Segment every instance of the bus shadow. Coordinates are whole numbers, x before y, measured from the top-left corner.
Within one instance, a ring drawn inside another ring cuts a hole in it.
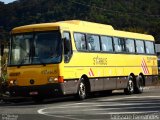
[[[80,101],[82,100],[77,100],[73,95],[60,97],[52,98],[45,99],[43,102],[39,103],[35,103],[32,99],[33,98],[24,98],[14,99],[16,98],[2,99],[0,102],[0,106],[21,106],[36,105],[42,105],[53,104],[65,102],[65,103],[70,102],[75,102],[79,103],[81,102],[93,100],[105,97],[117,96],[117,97],[125,94],[122,92],[115,92],[111,94],[106,93],[102,91],[103,92],[95,92],[91,93],[87,99]]]

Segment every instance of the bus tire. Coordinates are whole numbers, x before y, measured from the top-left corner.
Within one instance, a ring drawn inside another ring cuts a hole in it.
[[[134,92],[135,94],[139,94],[143,92],[143,85],[144,87],[143,82],[143,78],[140,74],[136,79],[136,83],[134,88]]]
[[[133,77],[131,75],[128,80],[127,86],[128,87],[124,89],[124,93],[127,95],[130,95],[134,93],[134,86]]]
[[[87,95],[87,90],[86,85],[83,78],[82,77],[79,83],[77,92],[76,97],[78,100],[82,100],[86,99]]]

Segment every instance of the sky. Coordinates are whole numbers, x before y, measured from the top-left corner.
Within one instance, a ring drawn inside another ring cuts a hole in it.
[[[15,0],[0,0],[0,1],[5,3],[6,4],[11,3],[9,2],[17,1]]]

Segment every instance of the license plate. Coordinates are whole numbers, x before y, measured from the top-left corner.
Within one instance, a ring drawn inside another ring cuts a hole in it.
[[[28,93],[31,95],[38,95],[38,92],[36,91]]]

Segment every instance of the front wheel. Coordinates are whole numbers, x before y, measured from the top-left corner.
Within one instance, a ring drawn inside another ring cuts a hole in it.
[[[79,84],[78,89],[76,96],[76,98],[80,99],[78,100],[83,100],[87,97],[87,93],[86,84],[85,84],[83,79],[82,79]]]
[[[129,95],[133,94],[134,90],[134,85],[133,78],[131,76],[128,81],[127,88],[124,89],[124,93],[127,95]]]

